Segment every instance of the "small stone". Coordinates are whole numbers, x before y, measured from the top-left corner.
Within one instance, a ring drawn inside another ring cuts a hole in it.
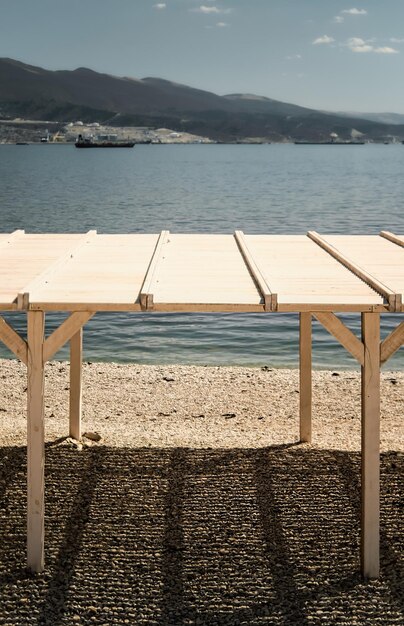
[[[233,418],[236,417],[236,413],[225,413],[221,415],[227,419]]]
[[[175,381],[175,379],[171,377],[165,376],[167,377],[163,377],[163,380],[167,382],[171,382]]]
[[[92,441],[97,442],[101,441],[102,437],[99,433],[95,432],[88,431],[84,433],[83,432],[83,437],[84,437]]]

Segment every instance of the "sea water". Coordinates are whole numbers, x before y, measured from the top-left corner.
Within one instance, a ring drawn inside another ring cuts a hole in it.
[[[240,228],[246,233],[301,234],[313,229],[323,233],[376,234],[382,229],[404,233],[404,145],[324,146],[264,145],[146,145],[124,150],[76,150],[73,145],[50,145],[0,145],[0,233],[22,228],[29,232],[83,232],[95,228],[101,233],[157,233],[166,228],[172,232],[231,233]],[[99,313],[85,326],[84,351],[87,360],[151,363],[178,363],[293,367],[298,365],[298,316],[293,314],[116,314]],[[313,361],[315,367],[339,368],[356,367],[356,361],[315,321],[313,327]],[[388,333],[404,316],[383,314],[382,335]],[[341,316],[354,332],[360,334],[360,314]],[[6,316],[21,333],[25,333],[25,315],[15,314]],[[389,367],[404,369],[403,349],[389,361]],[[47,322],[48,333],[61,321],[61,314],[48,314]],[[1,344],[0,356],[12,356]],[[56,357],[63,359],[68,354],[64,348]]]

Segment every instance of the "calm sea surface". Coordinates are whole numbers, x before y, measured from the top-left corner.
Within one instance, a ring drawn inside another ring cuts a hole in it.
[[[311,229],[326,233],[377,233],[382,229],[404,233],[404,145],[373,146],[213,145],[137,146],[132,150],[100,150],[80,151],[70,145],[0,146],[0,233],[22,228],[29,232],[83,232],[93,228],[101,232],[158,232],[164,229],[179,232],[232,233],[236,228],[251,233],[281,233],[302,234]],[[229,314],[98,314],[85,328],[85,359],[145,363],[174,363],[296,366],[298,354],[298,319],[296,315]],[[356,367],[356,362],[315,322],[313,356],[315,366],[337,368]],[[382,329],[384,336],[403,316],[385,315]],[[404,369],[404,357],[402,349],[389,363],[389,367]],[[354,331],[359,333],[359,314],[342,317]],[[24,333],[24,315],[7,316],[20,331]],[[57,315],[49,316],[49,331],[61,320]],[[0,356],[11,356],[2,345]],[[61,351],[57,358],[65,358],[67,352]]]

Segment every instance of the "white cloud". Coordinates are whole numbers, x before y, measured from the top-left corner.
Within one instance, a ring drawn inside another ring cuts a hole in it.
[[[333,17],[333,22],[339,24],[344,22],[344,17],[340,15]]]
[[[205,14],[226,14],[230,13],[232,9],[228,8],[226,9],[219,8],[216,6],[211,6],[201,5],[198,7],[190,10],[194,12]]]
[[[390,40],[391,43],[404,43],[404,38],[401,38],[391,37]]]
[[[335,41],[334,38],[331,37],[327,35],[322,35],[324,36],[319,37],[312,42],[313,45],[325,44],[329,44]]]
[[[296,54],[292,55],[289,55],[284,58],[287,60],[298,60],[302,59],[302,55],[300,54]]]
[[[345,45],[353,52],[358,53],[366,53],[389,54],[395,54],[399,52],[399,51],[391,47],[386,46],[384,47],[376,47],[371,44],[371,40],[366,41],[361,38],[355,37],[348,39]]]
[[[353,46],[349,46],[349,47],[352,52],[359,53],[366,53],[373,52],[374,50],[373,46],[372,46],[368,44],[364,44],[364,45]]]
[[[364,9],[350,8],[352,9],[346,9],[341,11],[341,13],[345,14],[354,15],[366,15],[367,13],[368,12]]]
[[[222,28],[227,27],[228,25],[228,23],[224,22],[217,22],[216,25],[217,27]]]
[[[347,43],[348,47],[355,46],[363,46],[367,43],[361,38],[355,37],[351,37],[353,38],[348,39]]]
[[[161,10],[165,9],[167,5],[165,4],[167,3],[158,3],[154,5],[153,4],[153,8],[158,9],[156,10]]]
[[[400,52],[398,50],[391,47],[384,46],[386,47],[378,47],[374,48],[374,52],[376,53],[383,54],[396,54]]]

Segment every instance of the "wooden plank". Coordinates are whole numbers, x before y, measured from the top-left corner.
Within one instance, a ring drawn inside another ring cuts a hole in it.
[[[340,319],[336,315],[331,312],[317,312],[312,312],[316,318],[326,329],[329,333],[333,335],[350,354],[363,366],[364,362],[364,345],[352,331],[346,327]]]
[[[382,342],[380,346],[380,356],[381,364],[384,364],[404,343],[404,322],[401,322],[398,327],[393,330]]]
[[[388,231],[382,231],[378,234],[383,237],[396,244],[402,247],[404,247],[404,237],[400,237]]]
[[[16,239],[22,237],[25,233],[25,231],[20,229],[12,232],[0,240],[0,247],[4,247],[8,245],[14,241]]]
[[[71,314],[44,342],[43,354],[44,362],[46,362],[51,359],[58,350],[68,341],[72,338],[75,334],[94,314],[94,312],[83,311],[85,312],[76,312]]]
[[[82,351],[83,329],[82,327],[70,338],[70,381],[69,416],[69,435],[77,440],[81,440],[81,424],[82,402]]]
[[[27,380],[27,485],[28,491],[27,514],[27,565],[34,572],[41,572],[44,567],[44,462],[45,458],[44,445],[44,366],[42,357],[44,333],[44,322],[45,316],[43,312],[28,312],[27,319],[28,357]]]
[[[396,311],[397,294],[391,289],[343,254],[335,247],[326,241],[326,239],[314,231],[308,231],[307,236],[325,250],[338,261],[385,298],[389,304],[389,311]],[[400,303],[401,301],[401,293],[400,296]]]
[[[139,295],[159,237],[159,234],[111,235],[98,234],[91,244],[81,249],[70,262],[62,266],[53,276],[49,284],[30,293],[30,309],[37,308],[47,310],[56,304],[65,310],[87,310],[96,309],[99,305],[102,309],[123,310],[141,310],[139,299]]]
[[[362,339],[365,349],[364,364],[361,371],[362,427],[361,425],[362,455],[361,470],[362,474],[361,533],[361,555],[362,573],[365,578],[375,578],[379,577],[380,491],[380,315],[376,313],[362,313]]]
[[[300,328],[299,341],[300,369],[299,373],[300,377],[300,441],[310,443],[312,439],[312,326],[310,313],[300,313]]]
[[[23,362],[26,366],[28,361],[27,342],[3,319],[5,318],[0,317],[0,340]]]
[[[158,268],[158,276],[154,283],[154,310],[209,310],[238,310],[251,307],[263,311],[264,307],[262,296],[248,269],[233,235],[187,234],[171,234]]]
[[[140,304],[143,310],[153,310],[154,306],[153,284],[156,279],[157,268],[162,256],[164,245],[168,243],[169,234],[169,230],[163,230],[160,234],[143,283],[140,294]]]
[[[18,295],[26,285],[32,281],[74,244],[83,235],[71,234],[25,234],[24,236],[18,237],[8,247],[0,247],[0,305],[3,309],[12,310],[17,309],[17,303]]]
[[[265,311],[277,311],[277,294],[272,292],[256,262],[247,244],[243,231],[237,230],[233,233],[241,253],[247,266],[261,293],[264,300],[264,307]]]
[[[277,295],[277,311],[285,310],[304,311],[305,305],[308,312],[320,305],[320,310],[334,310],[334,305],[338,304],[337,310],[354,303],[356,310],[368,310],[371,305],[379,305],[384,306],[382,297],[308,237],[301,235],[244,235],[247,245],[268,285]]]
[[[76,243],[66,252],[52,263],[42,272],[27,284],[17,295],[17,308],[27,310],[29,307],[29,294],[35,289],[47,284],[56,271],[63,265],[72,259],[83,246],[91,242],[92,239],[96,236],[97,232],[96,230],[91,230],[82,235],[81,239]]]

